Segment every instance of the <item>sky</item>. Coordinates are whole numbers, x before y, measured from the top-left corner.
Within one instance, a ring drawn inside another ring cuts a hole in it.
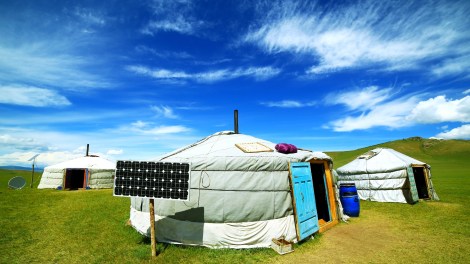
[[[316,151],[350,150],[394,140],[416,136],[450,139],[470,139],[470,1],[399,1],[286,1],[176,0],[112,1],[0,0],[0,165],[31,165],[30,158],[37,153],[36,165],[45,166],[85,155],[86,144],[90,144],[90,153],[112,160],[152,160],[163,154],[194,142],[219,131],[233,130],[233,110],[239,109],[239,132],[277,143],[285,142]]]

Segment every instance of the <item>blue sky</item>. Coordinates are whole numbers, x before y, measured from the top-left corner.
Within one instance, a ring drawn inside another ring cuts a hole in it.
[[[322,151],[349,150],[412,136],[470,139],[470,1],[192,1],[188,0],[108,1],[0,1],[0,165],[31,165],[27,160],[36,153],[42,153],[37,159],[39,165],[48,165],[85,154],[86,143],[90,144],[91,153],[113,160],[121,159],[148,160],[221,130],[233,130],[233,109],[239,109],[240,132],[276,142],[292,143],[302,148]]]

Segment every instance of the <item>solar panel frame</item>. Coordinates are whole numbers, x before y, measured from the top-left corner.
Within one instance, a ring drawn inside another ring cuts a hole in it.
[[[117,160],[113,192],[113,196],[126,197],[136,197],[154,199],[158,199],[182,201],[189,201],[191,167],[189,163],[169,162],[137,161]]]

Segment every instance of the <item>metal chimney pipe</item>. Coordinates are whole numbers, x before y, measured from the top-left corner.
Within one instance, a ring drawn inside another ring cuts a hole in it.
[[[234,132],[235,134],[239,134],[238,121],[238,110],[234,110]]]
[[[87,144],[86,155],[87,156],[89,156],[89,144]]]

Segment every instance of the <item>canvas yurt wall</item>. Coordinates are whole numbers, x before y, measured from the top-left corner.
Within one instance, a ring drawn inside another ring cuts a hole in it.
[[[366,200],[384,202],[415,203],[420,199],[426,199],[439,200],[432,182],[431,171],[431,167],[427,164],[389,148],[376,148],[360,156],[351,162],[337,169],[339,184],[344,183],[355,183],[360,198]]]
[[[71,189],[88,188],[96,189],[107,188],[112,188],[114,179],[116,164],[103,158],[95,156],[85,156],[50,166],[45,167],[38,189],[55,188]]]
[[[272,239],[284,236],[288,240],[296,240],[296,230],[289,184],[289,162],[311,161],[312,170],[319,171],[321,175],[316,177],[324,177],[326,173],[328,181],[325,185],[332,185],[330,165],[332,160],[324,153],[301,150],[291,154],[282,154],[274,150],[275,144],[255,137],[231,132],[219,132],[196,143],[162,157],[157,161],[190,163],[191,168],[190,200],[186,202],[163,200],[155,200],[156,227],[157,240],[163,242],[193,245],[201,245],[214,248],[224,247],[235,248],[269,247]],[[131,208],[130,217],[131,223],[139,232],[148,235],[150,226],[148,199],[131,198]],[[337,223],[335,194],[326,190],[323,198],[330,203],[325,210],[332,209],[321,224],[321,228],[325,229]],[[272,152],[244,153],[236,144],[259,142],[275,151]]]

